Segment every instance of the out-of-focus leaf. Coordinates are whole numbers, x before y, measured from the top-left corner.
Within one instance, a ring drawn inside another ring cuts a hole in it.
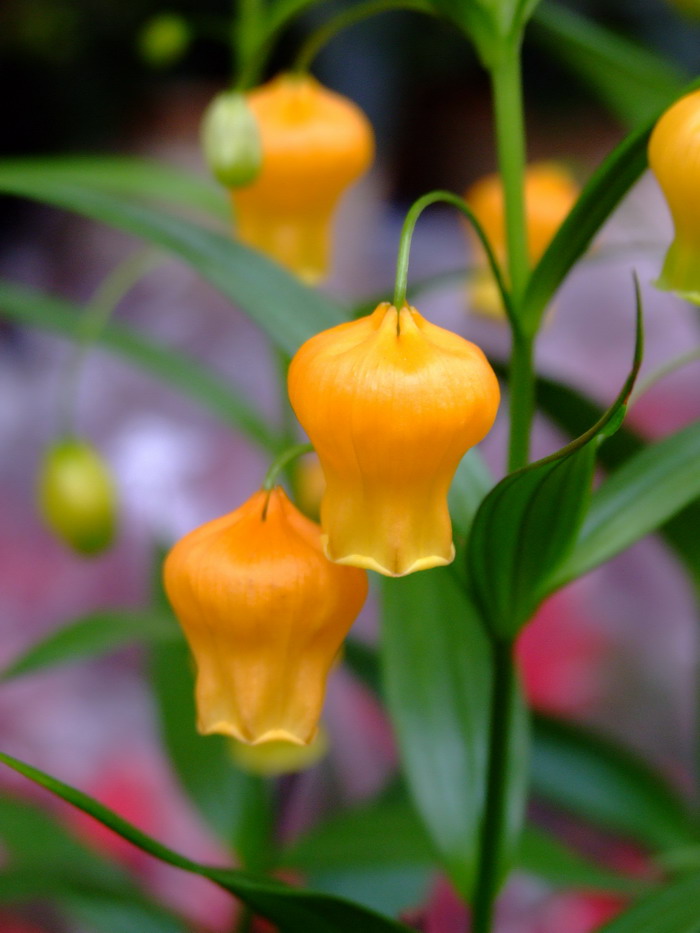
[[[149,611],[139,611],[126,609],[94,613],[62,627],[30,647],[1,673],[5,680],[53,666],[101,655],[133,643],[167,640],[181,638],[180,632],[172,618]]]
[[[230,208],[224,191],[208,179],[163,163],[125,156],[62,156],[46,158],[28,158],[3,162],[3,167],[9,172],[18,172],[30,185],[33,178],[41,180],[48,175],[58,184],[72,185],[80,184],[101,189],[122,197],[155,201],[212,215],[225,222],[230,222]]]
[[[533,745],[531,761],[531,781],[533,791],[545,799],[597,825],[621,833],[654,849],[666,849],[696,843],[700,837],[700,828],[678,796],[661,777],[636,755],[611,742],[573,725],[539,716],[535,718],[533,729]]]
[[[700,933],[700,872],[672,882],[662,889],[647,896],[628,910],[601,928],[600,933]]]
[[[76,212],[147,240],[191,265],[208,281],[251,317],[285,353],[293,354],[301,343],[320,330],[343,321],[346,317],[339,307],[317,290],[306,287],[279,266],[259,253],[223,235],[206,229],[188,220],[135,201],[130,201],[106,188],[91,187],[84,182],[66,182],[59,173],[53,173],[48,169],[39,175],[30,167],[25,170],[23,162],[0,163],[0,192],[34,199]]]
[[[370,803],[350,808],[327,820],[305,834],[282,854],[282,864],[308,872],[373,866],[428,865],[435,863],[434,849],[403,787],[398,786]]]
[[[665,523],[683,508],[700,497],[700,424],[693,424],[680,432],[647,447],[634,456],[602,483],[593,495],[590,507],[574,550],[556,572],[550,583],[552,590],[588,572]],[[696,561],[700,563],[700,539],[696,538]]]
[[[674,65],[657,54],[558,4],[542,3],[535,14],[529,34],[556,56],[562,63],[589,83],[616,115],[631,126],[650,120],[677,97],[689,79]]]
[[[364,866],[365,872],[408,865],[429,867],[434,864],[435,856],[433,848],[403,786],[397,785],[383,797],[368,804],[351,808],[327,820],[307,833],[282,854],[282,864],[302,871],[314,878],[321,877],[320,873],[341,878],[349,876],[353,870]],[[568,888],[580,888],[634,895],[649,888],[649,884],[595,864],[572,850],[549,833],[533,826],[526,826],[521,837],[517,858],[518,867],[555,885]]]
[[[595,235],[645,169],[647,165],[646,147],[655,119],[633,132],[612,151],[589,179],[575,204],[530,275],[524,299],[523,320],[526,330],[535,333],[545,309],[568,273],[593,240]],[[695,89],[697,81],[683,88],[683,94]]]
[[[506,477],[484,499],[474,520],[469,538],[467,556],[471,586],[485,621],[497,638],[512,639],[531,616],[547,592],[547,581],[555,574],[573,547],[588,504],[596,451],[599,442],[619,427],[641,362],[643,339],[640,298],[637,290],[637,324],[634,356],[631,371],[616,400],[593,427],[560,451]]]
[[[551,884],[565,888],[578,888],[632,895],[638,894],[650,887],[649,883],[639,879],[626,877],[610,869],[605,868],[581,856],[550,834],[532,826],[527,826],[523,832],[517,865],[523,870],[544,879]]]
[[[411,793],[432,841],[456,886],[466,896],[470,896],[477,866],[488,766],[489,730],[493,665],[491,650],[477,614],[452,570],[445,568],[415,574],[399,580],[383,579],[383,655],[386,697],[396,732]],[[523,754],[525,723],[520,715],[513,714],[512,747],[509,751],[509,811],[502,863],[507,865],[519,831],[526,767]]]
[[[371,933],[408,933],[408,928],[344,900],[305,890],[292,888],[275,880],[232,869],[203,865],[193,861],[168,848],[145,834],[110,810],[80,791],[11,756],[0,752],[0,761],[92,816],[135,845],[163,862],[207,878],[240,898],[256,912],[276,923],[284,933],[355,933],[359,929]]]
[[[164,347],[141,336],[121,325],[111,323],[103,327],[96,338],[96,342],[207,407],[217,416],[255,442],[271,452],[279,451],[281,443],[274,430],[268,426],[263,416],[233,387],[211,373],[205,366],[178,352]],[[84,332],[82,309],[64,300],[0,279],[0,313],[24,325],[41,328],[74,340],[81,340]]]
[[[464,547],[473,519],[481,503],[493,485],[493,478],[478,450],[472,449],[465,456],[460,463],[451,486],[448,499],[456,550]]]
[[[165,908],[151,900],[139,890],[127,873],[86,847],[71,835],[46,811],[30,803],[10,797],[0,797],[0,841],[10,860],[0,876],[0,903],[18,903],[39,898],[53,900],[67,913],[86,917],[89,910],[91,927],[102,933],[118,933],[126,929],[138,929],[140,933],[185,933],[186,925]],[[124,925],[120,928],[115,925],[118,917]]]
[[[330,871],[322,869],[309,872],[308,883],[316,890],[351,900],[388,917],[396,916],[409,909],[418,907],[427,900],[434,877],[434,868],[415,865],[399,865],[395,866],[377,866]]]

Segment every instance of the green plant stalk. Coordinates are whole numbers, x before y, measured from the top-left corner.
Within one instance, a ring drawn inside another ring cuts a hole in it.
[[[75,434],[75,415],[79,382],[86,356],[108,322],[114,310],[130,290],[157,265],[164,260],[164,256],[149,248],[137,250],[120,263],[105,277],[87,306],[80,325],[80,332],[65,372],[59,396],[59,430],[62,435],[71,436]]]
[[[494,103],[497,155],[504,195],[506,236],[508,261],[507,265],[516,326],[511,322],[513,337],[510,378],[510,421],[509,470],[513,471],[527,465],[529,458],[529,441],[534,410],[533,334],[524,334],[522,324],[522,304],[530,272],[528,251],[525,194],[525,172],[526,154],[521,75],[520,42],[515,40],[504,49],[491,73]]]
[[[260,0],[234,0],[231,35],[231,48],[234,65],[239,77],[253,70],[253,62],[257,58],[261,44],[262,18],[262,13]]]
[[[492,933],[495,902],[501,880],[500,865],[503,835],[505,830],[508,757],[513,713],[515,706],[516,673],[513,658],[513,642],[493,638],[492,643],[494,665],[491,702],[490,739],[486,801],[481,834],[481,852],[472,907],[472,933]]]
[[[292,71],[302,74],[308,72],[315,58],[325,45],[341,31],[377,14],[399,10],[409,10],[434,15],[434,9],[423,0],[367,0],[367,2],[356,5],[339,13],[312,33],[302,46],[295,60]]]

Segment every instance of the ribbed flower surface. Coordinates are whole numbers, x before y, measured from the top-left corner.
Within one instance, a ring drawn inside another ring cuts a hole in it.
[[[326,273],[329,260],[332,215],[341,195],[370,165],[374,151],[373,133],[367,118],[352,101],[323,87],[310,76],[284,74],[248,94],[248,103],[258,122],[262,148],[262,169],[256,180],[249,187],[232,189],[238,234],[242,240],[268,254],[309,282],[318,282]]]
[[[454,552],[446,496],[456,468],[465,452],[483,438],[495,420],[499,399],[498,381],[479,347],[425,320],[413,307],[398,309],[384,302],[369,316],[322,332],[305,343],[293,359],[289,374],[289,398],[321,461],[327,484],[320,511],[326,553],[331,560],[396,576],[451,562]]]
[[[656,124],[649,142],[649,164],[665,195],[675,227],[675,238],[667,253],[658,286],[675,291],[692,301],[700,304],[700,90],[683,97],[668,109]]]
[[[334,565],[323,555],[319,527],[297,511],[280,487],[270,492],[258,491],[238,509],[191,532],[175,545],[166,559],[164,574],[166,591],[188,641],[197,666],[196,698],[200,733],[224,733],[251,744],[282,740],[307,745],[315,736],[323,701],[327,676],[347,632],[362,607],[367,593],[366,574],[356,569]]]

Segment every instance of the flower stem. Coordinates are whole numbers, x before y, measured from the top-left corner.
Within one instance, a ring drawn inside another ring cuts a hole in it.
[[[508,755],[515,696],[515,673],[512,642],[494,638],[492,642],[493,656],[493,673],[489,743],[488,777],[485,808],[481,839],[481,855],[473,902],[472,923],[471,933],[492,933],[495,902],[500,884],[500,864],[508,801]]]
[[[474,228],[484,248],[508,317],[512,320],[512,307],[509,293],[499,266],[492,248],[481,226],[473,213],[464,200],[452,192],[441,190],[436,190],[421,197],[413,203],[406,215],[400,236],[393,303],[399,311],[406,303],[408,268],[412,238],[417,221],[424,209],[437,202],[446,203],[456,208],[467,217]]]
[[[508,470],[512,472],[526,466],[529,461],[530,441],[530,434],[535,405],[535,387],[533,361],[534,339],[520,334],[513,334],[509,374],[510,426],[508,461]]]
[[[491,73],[494,103],[497,155],[504,195],[506,235],[508,251],[508,269],[514,304],[518,307],[522,299],[529,274],[529,265],[524,184],[526,155],[521,76],[520,43],[513,41],[499,58]]]
[[[432,7],[423,0],[368,0],[341,12],[325,23],[312,33],[302,46],[296,58],[292,70],[303,74],[309,70],[314,59],[326,44],[337,34],[345,29],[358,23],[365,19],[381,13],[399,10],[409,10],[430,14],[434,14]]]
[[[113,311],[129,291],[147,274],[166,257],[148,248],[137,250],[116,266],[103,280],[85,310],[76,344],[68,363],[59,395],[59,422],[61,435],[73,436],[78,387],[85,359],[93,344],[108,322]]]
[[[312,443],[301,443],[292,446],[283,451],[272,463],[266,474],[261,488],[266,491],[270,491],[274,487],[276,479],[280,472],[285,469],[288,464],[295,459],[307,453],[311,453],[314,449]]]

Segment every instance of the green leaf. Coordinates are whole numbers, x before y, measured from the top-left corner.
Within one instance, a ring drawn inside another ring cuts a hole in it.
[[[93,613],[66,625],[31,646],[2,672],[2,678],[6,680],[52,666],[101,655],[119,649],[130,643],[157,641],[181,637],[178,627],[172,618],[149,611],[124,610]]]
[[[539,828],[527,826],[522,834],[518,860],[519,869],[544,879],[550,884],[565,888],[578,888],[632,895],[638,894],[649,888],[649,884],[639,879],[626,877],[588,860],[562,843],[552,835]]]
[[[96,339],[97,343],[204,405],[217,416],[255,442],[273,453],[278,452],[282,442],[267,424],[263,416],[231,386],[211,373],[205,366],[178,352],[161,346],[116,323],[110,323],[102,329]],[[24,287],[0,279],[0,313],[24,325],[41,328],[74,340],[80,340],[83,334],[82,309],[64,300]]]
[[[601,409],[579,392],[554,380],[539,378],[536,385],[538,407],[557,425],[572,436],[581,433],[586,426],[600,417]],[[696,501],[687,506],[661,528],[661,534],[683,562],[694,580],[696,587],[700,590],[700,555],[697,542],[697,529],[700,525],[700,503]],[[598,453],[599,462],[608,470],[613,470],[644,449],[644,441],[629,428],[623,427],[601,446]]]
[[[655,119],[631,134],[611,152],[590,178],[572,209],[530,275],[524,299],[523,322],[529,332],[536,333],[545,309],[568,273],[588,247],[603,224],[647,167],[647,141],[655,123]],[[687,93],[695,88],[699,82],[694,82],[685,87],[681,93]]]
[[[474,607],[470,603],[454,572],[447,568],[414,574],[400,580],[383,579],[383,632],[382,644],[386,695],[413,799],[434,845],[458,890],[467,897],[471,895],[478,859],[488,765],[489,725],[493,666],[491,650]],[[512,802],[502,860],[505,868],[518,834],[526,768],[520,751],[526,726],[521,716],[514,716],[513,741],[510,755],[508,799]]]
[[[623,36],[619,35],[563,6],[543,2],[535,14],[530,34],[560,60],[564,65],[589,83],[616,115],[632,126],[652,119],[677,97],[689,78],[667,60]]]
[[[618,429],[641,362],[643,339],[640,298],[637,288],[637,324],[634,356],[631,371],[615,402],[592,428],[558,452],[505,477],[485,498],[474,520],[468,544],[467,559],[472,590],[485,622],[498,639],[511,640],[530,618],[547,592],[547,582],[556,572],[573,547],[587,508],[598,442]]]
[[[432,865],[435,861],[435,854],[428,836],[409,799],[404,786],[396,786],[379,798],[367,804],[350,808],[312,829],[286,849],[281,856],[281,864],[309,872],[325,870],[331,871],[357,867],[413,865]]]
[[[316,878],[323,872],[339,877],[348,876],[353,869],[365,868],[374,872],[394,866],[431,866],[436,858],[433,849],[403,785],[397,785],[379,799],[367,804],[351,808],[327,820],[304,835],[282,854],[282,864],[302,871]],[[518,849],[517,864],[520,869],[561,887],[606,891],[624,894],[637,894],[649,888],[649,884],[600,866],[580,855],[542,829],[529,825],[523,832]]]
[[[119,917],[123,923],[121,930],[138,929],[140,933],[185,933],[186,925],[160,905],[152,901],[139,890],[127,873],[85,846],[72,836],[45,810],[27,802],[9,797],[0,797],[0,838],[4,849],[10,856],[10,866],[4,866],[0,883],[0,903],[19,903],[40,898],[53,900],[66,912],[84,917],[89,909],[92,928],[105,933],[121,933],[114,921]]]
[[[620,833],[655,849],[665,849],[687,845],[698,841],[700,829],[678,796],[661,777],[633,753],[580,727],[540,716],[534,719],[531,770],[532,789],[536,794],[576,815],[605,828]]]
[[[2,165],[8,176],[16,175],[21,177],[24,183],[31,184],[33,179],[42,183],[45,176],[50,176],[56,184],[62,183],[69,186],[77,184],[100,188],[122,197],[161,202],[183,208],[193,209],[206,215],[211,215],[229,224],[231,220],[231,210],[224,190],[208,179],[166,164],[132,157],[86,156],[62,156],[47,158],[28,158],[4,161]]]
[[[290,887],[277,881],[236,870],[199,864],[164,846],[82,792],[9,755],[0,752],[0,761],[93,817],[146,852],[168,864],[207,878],[240,898],[254,911],[276,923],[284,933],[356,933],[359,928],[368,933],[408,933],[408,928],[341,899]]]
[[[574,550],[555,574],[549,585],[552,590],[590,571],[665,523],[683,508],[700,497],[700,424],[693,424],[682,431],[644,449],[629,459],[600,486],[593,495],[590,508]],[[700,561],[700,546],[695,538],[696,560]]]
[[[52,172],[49,166],[41,175],[19,162],[0,163],[0,192],[34,199],[73,211],[142,238],[175,255],[197,269],[199,274],[251,317],[281,349],[292,355],[301,343],[320,330],[342,322],[346,317],[338,306],[316,290],[306,287],[276,264],[259,253],[225,236],[206,229],[188,220],[140,203],[126,200],[106,187],[92,187],[83,181],[66,182],[60,172]]]
[[[700,915],[698,907],[700,903],[700,874],[695,874],[672,882],[662,889],[649,895],[630,909],[601,928],[600,933],[700,933]]]

